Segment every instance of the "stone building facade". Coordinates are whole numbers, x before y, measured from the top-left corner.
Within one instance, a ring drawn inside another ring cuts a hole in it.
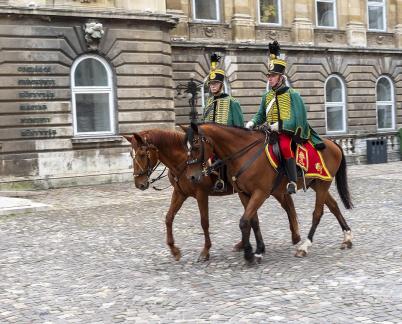
[[[198,81],[203,81],[209,70],[208,56],[213,52],[218,52],[223,58],[222,67],[227,71],[231,94],[241,102],[248,121],[257,110],[261,96],[266,88],[266,81],[268,43],[276,39],[280,42],[284,56],[288,63],[286,74],[290,85],[300,92],[308,108],[308,117],[311,124],[321,135],[335,139],[342,145],[350,163],[367,163],[367,154],[377,156],[387,147],[388,161],[400,159],[400,149],[397,131],[402,125],[402,0],[355,0],[297,0],[293,1],[275,0],[242,0],[222,1],[216,0],[200,1],[177,0],[169,2],[168,11],[179,16],[179,23],[172,32],[173,76],[176,82],[188,79],[193,72]],[[186,102],[175,100],[176,120],[183,123],[187,120],[188,108]],[[205,6],[216,9],[207,11]]]
[[[0,0],[0,188],[46,187],[96,182],[119,181],[131,178],[127,145],[120,135],[154,127],[173,128],[178,124],[188,123],[189,102],[177,94],[176,88],[192,79],[201,84],[208,73],[210,53],[217,52],[223,57],[221,66],[227,71],[229,92],[241,102],[247,121],[256,112],[260,98],[266,87],[267,55],[268,43],[275,39],[279,41],[288,64],[287,73],[288,82],[301,93],[308,107],[308,116],[313,127],[321,134],[335,139],[342,144],[350,162],[365,164],[367,140],[387,146],[388,161],[399,159],[399,140],[396,132],[402,125],[402,0],[353,1],[341,0],[124,0]],[[201,112],[202,97],[200,93],[197,108]]]
[[[29,1],[0,1],[0,188],[40,188],[97,182],[118,181],[132,178],[131,163],[126,142],[120,134],[129,133],[150,127],[173,128],[175,123],[173,95],[170,31],[176,22],[175,18],[166,13],[165,1],[116,1],[112,0],[82,1],[56,1],[39,0]]]

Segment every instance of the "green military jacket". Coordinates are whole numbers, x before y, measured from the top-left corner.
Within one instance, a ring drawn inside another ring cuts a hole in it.
[[[252,120],[256,126],[260,125],[266,122],[270,125],[278,121],[279,128],[279,132],[284,132],[297,137],[303,141],[310,140],[312,141],[314,145],[322,142],[319,136],[310,126],[307,121],[307,115],[305,106],[300,94],[291,88],[284,87],[276,91],[271,89],[271,90],[263,94],[260,106],[258,111]]]
[[[243,113],[239,102],[234,98],[226,94],[222,94],[217,97],[210,96],[207,100],[207,104],[204,108],[203,115],[203,122],[213,122],[230,126],[239,126],[244,127],[244,122]]]

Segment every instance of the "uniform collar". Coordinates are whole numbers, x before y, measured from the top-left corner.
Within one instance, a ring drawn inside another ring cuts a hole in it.
[[[218,96],[214,96],[214,98],[215,100],[224,98],[228,96],[228,94],[224,93],[219,94]]]

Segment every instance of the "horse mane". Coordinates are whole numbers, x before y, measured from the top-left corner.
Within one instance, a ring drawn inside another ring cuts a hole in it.
[[[183,141],[185,134],[181,132],[173,130],[149,129],[151,130],[146,130],[139,133],[143,139],[146,139],[146,141],[153,144],[158,147],[172,147],[174,146],[179,147],[183,147]]]
[[[223,128],[236,129],[237,129],[248,132],[254,131],[256,131],[242,126],[238,126],[236,125],[232,126],[221,124],[216,123],[212,122],[202,122],[197,124],[199,125],[197,126],[206,125],[213,125],[218,126]]]

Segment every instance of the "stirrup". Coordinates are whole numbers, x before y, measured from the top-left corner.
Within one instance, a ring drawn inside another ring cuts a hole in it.
[[[289,182],[287,185],[287,193],[290,194],[296,194],[297,189],[297,185],[296,183],[292,181],[293,182]]]

